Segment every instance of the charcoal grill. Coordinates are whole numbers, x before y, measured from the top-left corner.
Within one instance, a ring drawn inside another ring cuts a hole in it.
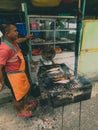
[[[38,80],[43,100],[48,99],[50,100],[51,104],[53,107],[57,107],[67,105],[71,103],[74,103],[89,99],[90,99],[91,96],[92,84],[83,77],[78,76],[78,78],[75,78],[77,77],[71,75],[69,67],[64,64],[56,64],[52,65],[40,66],[38,73]],[[56,80],[56,81],[54,80],[59,78],[62,78],[66,80]],[[63,81],[67,81],[68,82],[63,82]],[[57,70],[58,68],[58,72]],[[57,78],[54,78],[55,77]]]

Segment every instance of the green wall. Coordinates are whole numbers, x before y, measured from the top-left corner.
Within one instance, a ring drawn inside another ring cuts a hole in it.
[[[79,63],[78,63],[79,65],[78,72],[82,74],[84,74],[93,73],[98,71],[98,20],[85,20],[84,23],[83,33],[82,42],[82,46],[80,55],[79,59]]]

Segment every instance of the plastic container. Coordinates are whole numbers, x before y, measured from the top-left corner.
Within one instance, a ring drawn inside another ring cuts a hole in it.
[[[34,22],[30,23],[30,29],[32,30],[36,30],[40,27],[39,26],[37,22]]]

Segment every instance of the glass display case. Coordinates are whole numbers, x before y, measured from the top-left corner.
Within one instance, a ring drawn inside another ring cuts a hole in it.
[[[56,53],[60,53],[69,48],[66,47],[72,48],[70,47],[74,45],[75,45],[76,29],[76,18],[73,16],[44,16],[40,15],[42,16],[36,15],[29,15],[28,18],[29,28],[29,32],[34,34],[34,38],[30,41],[32,45],[32,55],[40,55],[42,50],[45,45],[50,46],[50,45],[54,47]]]

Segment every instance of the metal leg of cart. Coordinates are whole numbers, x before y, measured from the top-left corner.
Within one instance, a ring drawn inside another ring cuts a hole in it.
[[[62,106],[62,123],[61,130],[63,130],[63,120],[64,110],[64,106]]]
[[[79,105],[79,130],[81,129],[81,112],[82,102],[80,102]]]
[[[82,102],[80,102],[79,105],[79,130],[81,130],[81,112]],[[63,122],[64,124],[63,120],[64,110],[64,106],[62,106],[62,119],[61,130],[63,130]]]

